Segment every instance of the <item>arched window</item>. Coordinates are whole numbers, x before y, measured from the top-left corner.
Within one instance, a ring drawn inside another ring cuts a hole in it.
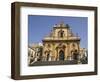
[[[60,37],[63,37],[63,32],[61,32]]]
[[[58,33],[58,36],[61,38],[65,37],[64,36],[64,31],[60,30]]]

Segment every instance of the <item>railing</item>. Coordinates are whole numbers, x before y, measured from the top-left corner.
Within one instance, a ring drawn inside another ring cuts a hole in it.
[[[64,37],[66,36],[62,37],[46,37],[42,40],[80,40],[80,37],[74,37],[76,36],[72,37],[66,37],[68,36]]]

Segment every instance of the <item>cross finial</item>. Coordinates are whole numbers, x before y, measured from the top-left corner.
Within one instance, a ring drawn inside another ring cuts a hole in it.
[[[64,24],[64,21],[61,21],[61,24]]]
[[[61,21],[60,23],[60,27],[63,27],[64,25],[64,21]]]

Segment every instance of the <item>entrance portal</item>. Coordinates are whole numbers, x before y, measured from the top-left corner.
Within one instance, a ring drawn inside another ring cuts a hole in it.
[[[62,50],[60,50],[59,55],[59,60],[63,60],[64,62],[64,51]]]
[[[47,61],[49,61],[49,54],[47,54]]]

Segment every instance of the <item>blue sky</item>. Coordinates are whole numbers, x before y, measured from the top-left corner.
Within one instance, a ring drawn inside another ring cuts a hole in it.
[[[87,48],[88,43],[87,39],[88,41],[88,34],[87,36],[88,32],[87,34],[88,30],[88,26],[87,28],[88,24],[88,18],[86,17],[71,17],[67,16],[69,17],[65,16],[49,16],[35,15],[29,15],[28,18],[28,44],[37,43],[42,42],[42,38],[43,39],[45,35],[49,34],[52,29],[53,29],[53,25],[58,24],[62,21],[66,24],[70,24],[69,25],[72,29],[72,31],[75,35],[77,32],[81,39],[80,44],[80,46],[83,48]]]

